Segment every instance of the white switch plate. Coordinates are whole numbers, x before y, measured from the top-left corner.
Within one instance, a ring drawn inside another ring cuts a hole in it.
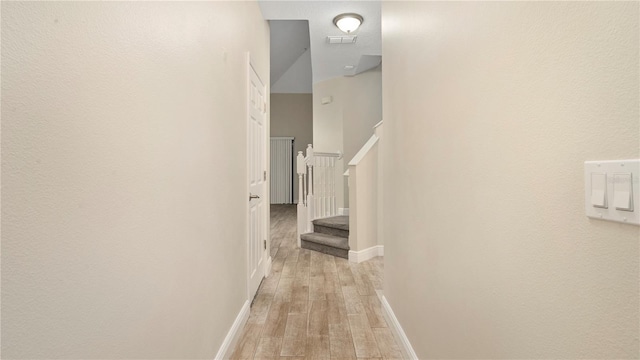
[[[592,218],[629,224],[640,225],[640,159],[635,159],[631,160],[588,161],[584,162],[585,195],[585,207],[586,215]],[[617,174],[631,174],[632,180],[632,201],[633,211],[625,211],[616,209],[614,195],[615,197],[614,184]],[[608,206],[607,208],[597,207],[592,204],[592,174],[602,174],[606,174],[606,193],[607,198],[605,202]]]

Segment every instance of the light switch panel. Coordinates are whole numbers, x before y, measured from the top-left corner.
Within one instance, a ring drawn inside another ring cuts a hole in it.
[[[614,205],[617,210],[629,211],[633,211],[632,186],[632,173],[620,173],[618,174],[614,174],[613,182],[614,190]]]
[[[640,225],[640,159],[628,160],[590,161],[584,162],[585,196],[585,212],[588,217],[598,219],[630,224]]]

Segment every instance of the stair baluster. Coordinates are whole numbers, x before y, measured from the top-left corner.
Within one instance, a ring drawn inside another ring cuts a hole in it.
[[[342,159],[342,153],[322,153],[316,152],[310,143],[306,150],[306,156],[299,150],[297,157],[297,167],[296,171],[298,175],[299,189],[299,195],[297,208],[298,216],[298,245],[300,245],[300,235],[314,231],[313,220],[337,215],[336,190],[336,159]]]

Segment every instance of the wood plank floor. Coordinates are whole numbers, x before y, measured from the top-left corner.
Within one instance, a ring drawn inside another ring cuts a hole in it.
[[[401,352],[383,316],[382,307],[375,291],[382,288],[383,262],[381,256],[356,265],[344,259],[296,247],[296,205],[271,205],[271,253],[273,260],[271,275],[263,281],[252,306],[249,318],[231,359],[287,359],[402,359]]]

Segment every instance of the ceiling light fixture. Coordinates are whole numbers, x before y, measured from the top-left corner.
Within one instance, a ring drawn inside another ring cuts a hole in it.
[[[353,13],[345,13],[337,16],[333,19],[333,23],[341,30],[346,33],[349,34],[354,31],[360,26],[363,21],[363,16]]]

